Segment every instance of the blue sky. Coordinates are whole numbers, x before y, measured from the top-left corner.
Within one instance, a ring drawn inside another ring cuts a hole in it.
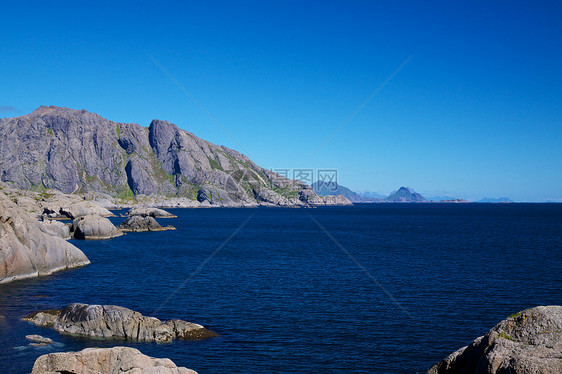
[[[264,168],[338,168],[340,183],[351,188],[387,193],[405,184],[426,195],[452,195],[472,199],[507,196],[519,201],[562,200],[562,2],[419,2],[415,1],[277,2],[127,2],[63,3],[7,1],[3,5],[0,26],[0,117],[10,117],[30,112],[40,105],[56,105],[92,111],[112,120],[148,125],[153,118],[167,119],[205,139],[247,153]],[[150,59],[153,55],[237,140],[228,136]],[[411,56],[406,65],[335,135],[317,153],[312,153],[384,82]]]

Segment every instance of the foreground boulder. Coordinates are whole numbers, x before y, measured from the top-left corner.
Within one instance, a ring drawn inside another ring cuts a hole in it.
[[[0,284],[18,279],[47,275],[57,271],[85,265],[91,263],[83,252],[71,244],[65,241],[61,236],[54,234],[36,220],[27,212],[10,200],[4,193],[0,192]]]
[[[117,229],[109,219],[94,214],[80,217],[74,220],[73,227],[74,237],[77,239],[108,239],[123,235],[121,231]]]
[[[128,218],[124,220],[118,228],[124,232],[133,232],[156,231],[175,230],[174,226],[169,226],[163,227],[151,216],[144,216],[136,215]]]
[[[111,348],[87,348],[78,352],[68,352],[52,353],[40,356],[35,362],[31,374],[58,373],[91,374],[119,373],[158,374],[198,374],[194,371],[183,367],[178,367],[169,359],[163,359],[153,358],[145,355],[136,349],[127,347],[115,347]]]
[[[122,338],[128,340],[165,342],[177,339],[189,340],[213,337],[219,336],[200,325],[176,319],[164,322],[154,317],[148,317],[126,308],[112,305],[93,305],[75,303],[67,305],[63,310],[53,310],[41,312],[37,312],[23,318],[25,320],[30,321],[39,326],[47,327],[51,326],[60,333],[98,338]]]
[[[467,373],[514,374],[526,374],[537,373],[548,374],[562,373],[562,306],[540,306],[517,313],[502,321],[483,336],[476,339],[469,345],[460,349],[435,365],[427,372],[428,374]]]
[[[155,208],[135,207],[130,209],[127,213],[128,216],[140,216],[144,217],[163,218],[176,218],[177,216],[170,213],[162,209]]]

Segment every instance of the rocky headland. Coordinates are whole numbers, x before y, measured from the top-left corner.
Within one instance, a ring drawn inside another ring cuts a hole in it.
[[[486,334],[476,339],[466,347],[461,348],[433,366],[427,373],[432,374],[529,374],[537,373],[546,374],[555,374],[562,373],[562,306],[538,306],[515,314],[500,322]]]
[[[126,347],[114,347],[110,348],[87,348],[78,352],[65,352],[45,354],[39,357],[35,362],[31,374],[60,373],[87,374],[121,373],[150,374],[198,374],[194,371],[183,367],[178,367],[169,359],[152,358],[143,354],[137,349]]]
[[[38,326],[51,327],[60,333],[97,338],[110,339],[114,338],[138,341],[144,341],[167,342],[176,339],[189,340],[210,338],[218,335],[200,325],[177,319],[168,320],[164,322],[154,317],[147,317],[138,312],[123,307],[112,305],[92,305],[76,303],[67,305],[63,310],[50,310],[36,312],[25,317],[23,319],[31,322]]]
[[[11,200],[0,190],[0,284],[18,279],[47,275],[57,271],[85,265],[91,263],[81,250],[64,240],[55,230],[62,229],[61,227],[55,228],[50,224],[41,224],[26,211]]]

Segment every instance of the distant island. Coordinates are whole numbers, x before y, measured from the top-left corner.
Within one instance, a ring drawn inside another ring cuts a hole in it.
[[[479,200],[475,202],[482,203],[509,203],[513,202],[510,198],[506,197],[502,197],[498,198],[484,198],[480,200]]]
[[[329,183],[317,181],[311,185],[317,194],[321,196],[339,195],[343,196],[353,203],[383,203],[387,202],[414,203],[441,202],[439,203],[467,203],[472,201],[461,198],[447,195],[441,196],[424,197],[413,189],[409,187],[400,187],[398,190],[391,192],[387,197],[373,192],[366,192],[354,191],[342,185],[335,183]],[[509,197],[501,197],[499,198],[486,198],[476,201],[478,203],[504,203],[513,202]]]

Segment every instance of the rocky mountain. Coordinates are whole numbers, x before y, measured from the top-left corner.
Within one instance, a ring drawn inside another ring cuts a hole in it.
[[[341,195],[348,199],[351,203],[364,202],[379,202],[381,199],[365,197],[355,192],[344,186],[337,184],[329,184],[317,181],[312,184],[312,186],[315,192],[320,196]]]
[[[385,200],[387,202],[426,202],[427,200],[421,195],[417,193],[412,189],[408,187],[400,187],[398,190],[390,194]]]
[[[82,193],[95,192],[123,198],[141,195],[163,196],[168,198],[185,197],[212,205],[229,206],[252,205],[326,205],[351,204],[345,197],[320,198],[310,186],[298,181],[287,179],[257,165],[246,156],[234,150],[205,141],[167,121],[153,120],[147,128],[137,124],[113,122],[89,111],[50,106],[42,106],[30,114],[18,117],[0,119],[0,179],[10,185],[21,189],[41,191],[45,189],[53,189],[68,193]]]

